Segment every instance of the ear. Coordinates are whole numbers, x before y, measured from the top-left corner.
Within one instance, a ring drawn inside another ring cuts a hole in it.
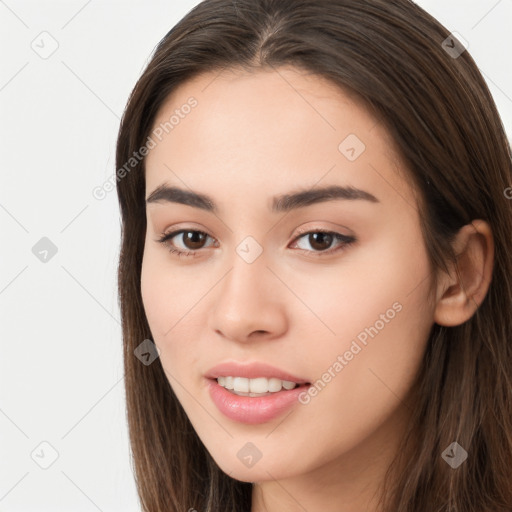
[[[459,325],[471,318],[486,296],[491,281],[494,259],[494,244],[492,231],[488,223],[482,220],[474,220],[469,224],[463,226],[457,234],[453,244],[454,250],[457,257],[456,265],[452,267],[449,274],[444,273],[439,280],[437,291],[437,299],[434,314],[434,320],[437,324],[445,326],[454,326]]]

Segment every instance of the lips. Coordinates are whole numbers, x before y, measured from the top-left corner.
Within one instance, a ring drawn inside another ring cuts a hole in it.
[[[254,362],[245,364],[234,362],[225,362],[211,368],[205,375],[206,378],[214,380],[220,377],[230,376],[237,377],[244,377],[250,379],[254,379],[260,377],[265,377],[269,379],[273,377],[285,381],[290,381],[300,384],[309,384],[308,379],[290,373],[286,371],[268,364],[260,362]]]
[[[262,362],[240,363],[232,361],[227,361],[215,366],[206,372],[207,388],[212,401],[220,412],[228,418],[239,423],[256,424],[268,422],[282,415],[288,410],[298,404],[300,394],[307,390],[310,384],[309,380],[274,366]],[[294,389],[281,389],[281,391],[267,393],[262,396],[240,396],[218,384],[217,377],[241,377],[247,379],[255,379],[262,377],[269,379],[273,378],[298,384]]]
[[[258,397],[238,396],[225,389],[214,380],[210,379],[207,386],[210,397],[213,403],[222,414],[229,419],[238,423],[253,425],[265,423],[273,420],[281,416],[292,407],[296,407],[299,403],[299,398],[301,394],[307,391],[308,385],[303,385],[291,390],[283,390],[263,396]]]

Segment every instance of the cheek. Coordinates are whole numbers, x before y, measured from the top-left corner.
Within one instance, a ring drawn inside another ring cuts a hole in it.
[[[390,231],[388,236],[377,237],[346,253],[335,264],[315,267],[311,264],[280,269],[280,275],[293,291],[300,302],[290,300],[291,311],[296,315],[289,323],[302,324],[301,331],[306,332],[319,343],[341,349],[355,337],[377,323],[377,330],[389,330],[389,324],[400,324],[405,316],[409,318],[412,325],[417,325],[419,318],[427,319],[430,313],[426,306],[426,287],[429,283],[430,267],[420,234],[406,238]],[[309,336],[303,336],[305,343]],[[396,309],[404,309],[400,314]]]
[[[409,245],[396,243],[396,239],[382,240],[357,252],[357,256],[347,258],[340,267],[338,279],[334,278],[332,272],[319,275],[312,281],[311,276],[305,275],[296,283],[295,293],[304,298],[310,311],[300,315],[295,320],[302,332],[302,343],[308,348],[305,354],[315,377],[325,381],[336,381],[336,384],[326,386],[333,392],[332,399],[336,401],[345,386],[349,386],[352,394],[343,398],[356,408],[359,399],[371,400],[375,392],[381,393],[381,399],[393,399],[393,395],[386,386],[398,393],[405,394],[417,371],[433,321],[433,312],[428,304],[428,292],[430,269],[428,259],[421,242],[416,239]],[[337,377],[329,378],[329,371]]]
[[[370,252],[362,251],[358,252],[358,263],[350,266],[351,272],[335,283],[325,281],[328,292],[324,297],[324,307],[319,295],[312,294],[309,298],[314,299],[312,307],[336,335],[329,334],[324,327],[324,335],[309,343],[308,361],[314,370],[316,392],[309,397],[310,416],[326,439],[338,436],[341,443],[350,439],[355,440],[370,433],[388,418],[401,403],[411,388],[420,366],[433,320],[433,313],[428,306],[428,292],[430,269],[427,257],[420,244],[397,248],[395,243],[387,242]],[[327,410],[332,411],[333,420],[337,416],[342,434],[335,434],[327,423],[321,419]]]
[[[180,271],[179,265],[170,264],[169,256],[166,251],[148,249],[144,251],[141,273],[141,294],[146,317],[150,328],[153,340],[159,349],[161,363],[173,386],[172,376],[182,380],[187,368],[195,364],[197,357],[197,351],[192,350],[193,340],[199,338],[199,333],[194,332],[194,325],[200,326],[202,322],[194,322],[190,321],[198,314],[201,299],[212,285],[207,283],[204,279],[197,279],[197,284],[192,275],[187,272]]]
[[[186,276],[184,272],[180,271],[179,266],[171,263],[171,255],[161,247],[155,248],[148,244],[155,243],[147,239],[143,257],[141,272],[141,294],[147,319],[156,342],[161,341],[166,337],[170,337],[174,330],[174,326],[191,306],[187,307],[192,298],[194,287]]]
[[[393,318],[382,324],[375,321],[376,316],[362,328],[357,326],[358,335],[345,338],[337,345],[324,346],[321,355],[310,354],[310,360],[318,369],[314,383],[315,391],[304,397],[304,420],[315,433],[315,438],[320,440],[317,447],[319,461],[324,457],[329,458],[331,453],[341,453],[369,438],[387,423],[394,424],[397,418],[414,407],[407,399],[421,364],[428,335],[428,323],[415,318],[415,306],[403,298],[399,301],[403,309],[396,311]]]
[[[164,270],[152,256],[148,251],[145,251],[142,264],[141,273],[141,295],[146,315],[155,343],[170,326],[169,308],[167,307],[169,298],[166,292],[169,288],[166,285],[168,278]]]

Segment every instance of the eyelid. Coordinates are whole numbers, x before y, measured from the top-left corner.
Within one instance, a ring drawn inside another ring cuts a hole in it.
[[[314,226],[302,227],[298,228],[290,234],[291,237],[294,232],[298,235],[301,235],[306,233],[315,232],[338,232],[338,230],[342,228],[348,232],[346,233],[339,233],[344,236],[349,237],[355,237],[355,236],[350,229],[344,226],[338,225],[338,228],[333,228],[323,227],[316,225],[312,225]]]
[[[168,231],[164,231],[155,241],[160,243],[167,244],[171,239],[180,235],[187,232],[193,232],[202,233],[216,242],[215,238],[207,232],[201,229],[197,229],[188,227],[182,227],[184,228],[177,227],[179,228],[172,229]],[[196,252],[200,251],[205,248],[201,248],[203,249],[191,250],[180,249],[178,250],[189,252]]]

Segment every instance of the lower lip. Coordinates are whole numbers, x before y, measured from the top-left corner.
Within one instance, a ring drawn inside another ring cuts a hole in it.
[[[295,404],[299,403],[298,398],[300,394],[308,389],[309,385],[303,385],[291,390],[285,390],[261,397],[256,397],[240,396],[232,393],[218,384],[216,380],[209,379],[208,388],[212,400],[220,411],[226,416],[231,419],[238,422],[248,424],[257,424],[269,421],[279,416]]]

